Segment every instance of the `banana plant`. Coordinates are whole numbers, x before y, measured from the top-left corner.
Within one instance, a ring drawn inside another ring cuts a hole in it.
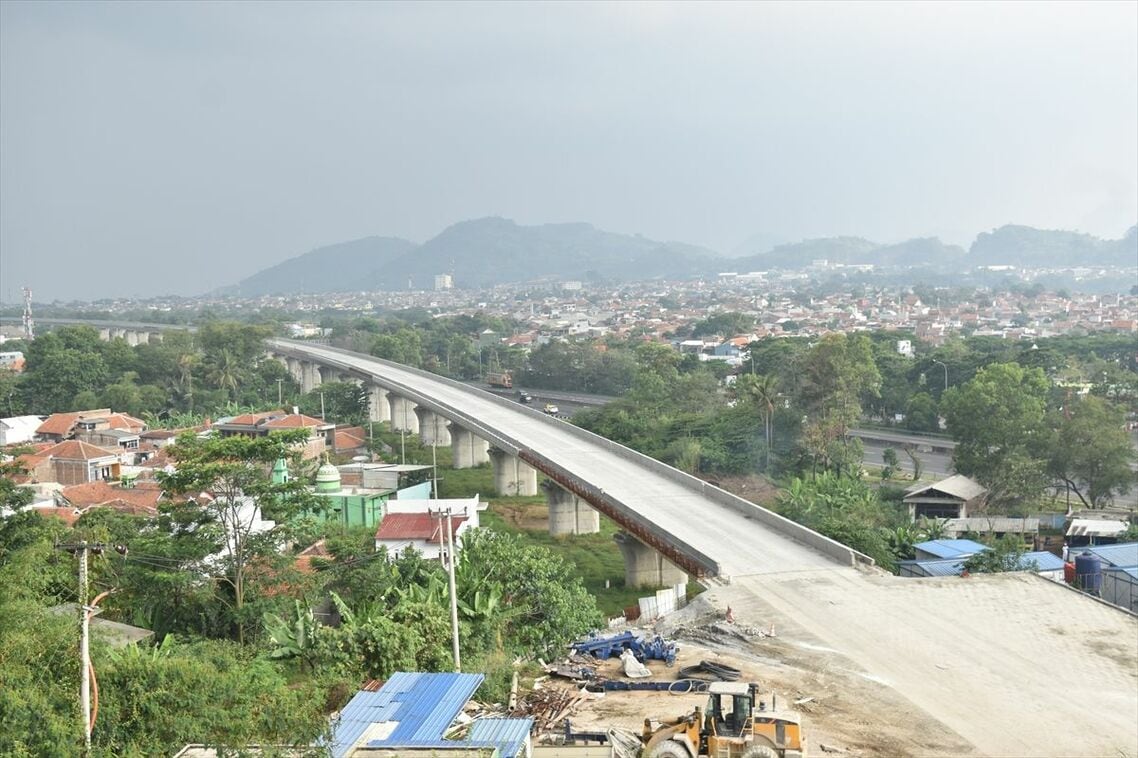
[[[303,666],[311,667],[313,652],[318,628],[312,611],[295,600],[295,617],[288,622],[276,614],[266,612],[263,616],[263,626],[273,646],[269,654],[269,658],[278,659],[300,658]]]

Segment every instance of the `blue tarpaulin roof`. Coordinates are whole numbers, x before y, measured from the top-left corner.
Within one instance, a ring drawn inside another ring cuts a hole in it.
[[[985,545],[966,539],[941,539],[927,541],[914,545],[915,550],[945,559],[967,557],[988,549]]]

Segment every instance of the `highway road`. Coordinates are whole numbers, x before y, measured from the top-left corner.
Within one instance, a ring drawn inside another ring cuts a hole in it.
[[[545,415],[534,409],[434,375],[370,357],[316,345],[273,339],[269,348],[286,354],[291,350],[317,358],[323,363],[361,372],[428,407],[432,407],[500,447],[533,451],[560,471],[594,486],[675,544],[684,546],[718,564],[720,575],[764,574],[840,567],[840,562],[788,536],[788,532],[802,528],[771,514],[777,522],[786,522],[786,529],[778,529],[701,494],[701,489],[717,489],[668,467],[670,475],[661,475],[661,464],[626,450],[625,455],[614,454],[615,444]],[[810,534],[850,556],[852,552],[812,531]]]
[[[871,440],[863,440],[863,461],[870,469],[876,469],[884,466],[884,451],[891,447],[897,452],[898,466],[904,471],[911,474],[914,468],[911,458],[902,450],[895,445]],[[952,475],[951,454],[932,452],[914,452],[921,463],[923,474],[941,477]]]

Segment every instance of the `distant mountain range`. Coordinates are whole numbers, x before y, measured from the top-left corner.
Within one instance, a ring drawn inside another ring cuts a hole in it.
[[[728,258],[704,247],[603,231],[585,223],[549,224],[525,227],[503,218],[485,218],[457,223],[421,245],[394,237],[371,237],[322,247],[254,274],[221,292],[246,296],[345,291],[431,289],[436,274],[452,273],[455,287],[480,288],[499,284],[545,280],[624,281],[695,278],[726,270],[745,271],[804,268],[818,260],[853,265],[941,267],[957,271],[978,266],[1003,265],[1029,267],[1138,265],[1138,225],[1119,240],[1104,240],[1085,234],[1010,225],[979,235],[968,251],[932,237],[885,245],[856,237],[821,238],[774,246],[764,252]],[[777,238],[757,234],[734,251],[735,255],[765,247],[762,241]]]

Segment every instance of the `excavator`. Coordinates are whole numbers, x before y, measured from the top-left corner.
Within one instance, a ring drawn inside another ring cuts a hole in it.
[[[644,745],[641,755],[645,758],[803,758],[806,754],[805,740],[802,735],[800,716],[796,712],[778,709],[777,697],[772,695],[770,705],[758,695],[758,684],[739,682],[713,682],[708,687],[709,699],[705,709],[697,708],[690,714],[653,728],[646,718],[642,738]]]

